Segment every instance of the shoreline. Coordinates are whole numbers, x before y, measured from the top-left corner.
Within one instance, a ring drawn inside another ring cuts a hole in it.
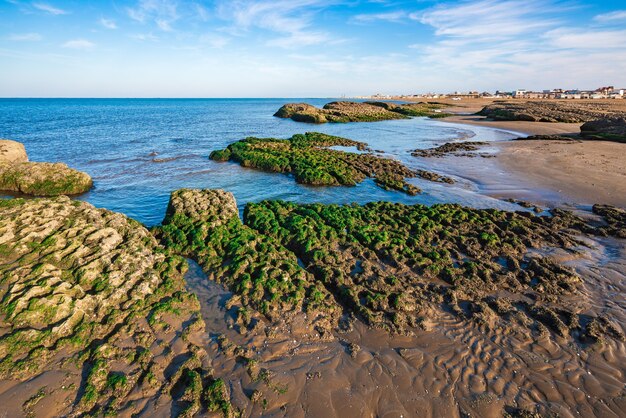
[[[484,187],[486,194],[495,197],[512,197],[529,199],[540,203],[557,204],[591,205],[598,203],[626,207],[626,162],[622,157],[625,150],[624,144],[608,141],[511,140],[491,144],[498,149],[495,165],[503,170],[497,178],[481,174],[481,170],[475,170],[471,176]],[[474,126],[480,126],[532,135],[564,135],[577,133],[581,124],[513,121],[492,121],[480,116],[459,114],[442,120],[442,122]],[[547,197],[540,190],[547,190],[559,198],[557,202]],[[512,186],[512,190],[503,190],[497,186],[503,183]],[[514,196],[519,191],[523,196]]]

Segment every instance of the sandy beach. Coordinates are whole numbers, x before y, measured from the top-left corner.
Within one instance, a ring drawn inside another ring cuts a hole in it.
[[[548,189],[561,196],[563,203],[583,205],[598,203],[626,206],[626,148],[624,144],[607,141],[557,141],[518,140],[498,143],[499,153],[494,163],[501,167],[508,182],[519,182],[520,188],[529,189]],[[524,135],[564,135],[575,134],[580,131],[580,124],[513,121],[495,121],[471,114],[480,110],[482,105],[490,104],[490,100],[475,99],[462,106],[455,105],[448,110],[459,115],[444,119],[445,122],[488,127],[517,132]],[[476,179],[491,184],[499,180],[491,178],[481,179],[480,172],[475,172]],[[615,107],[622,108],[626,103],[613,100]],[[534,196],[540,203],[562,203],[542,201],[541,196]],[[492,195],[501,196],[498,191]]]

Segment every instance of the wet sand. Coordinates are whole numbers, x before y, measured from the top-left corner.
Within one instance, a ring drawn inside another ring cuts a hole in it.
[[[494,179],[492,171],[483,176],[480,170],[471,170],[470,176],[476,181],[484,185],[484,192],[495,197],[522,198],[550,205],[589,205],[600,203],[626,207],[626,144],[607,141],[539,141],[535,140],[523,141],[516,140],[497,143],[493,144],[498,148],[498,157],[491,163],[499,174]],[[517,132],[522,136],[537,135],[563,135],[579,133],[580,124],[512,121],[492,121],[480,116],[470,115],[459,115],[443,120],[446,122],[488,127]],[[467,108],[457,108],[456,111],[467,111]],[[515,196],[517,190],[521,192],[521,196]],[[543,190],[553,192],[542,194]]]
[[[193,266],[187,277],[189,289],[199,296],[207,326],[209,351],[216,373],[228,381],[234,404],[241,408],[244,416],[339,417],[441,417],[500,417],[519,408],[537,412],[544,416],[574,417],[579,416],[620,417],[626,407],[624,385],[626,344],[611,340],[602,345],[584,346],[548,336],[538,338],[509,328],[482,326],[444,314],[434,314],[426,331],[417,330],[415,337],[400,336],[367,327],[359,321],[355,321],[351,330],[334,332],[335,340],[326,342],[304,340],[295,335],[278,334],[268,339],[263,329],[242,336],[229,322],[229,315],[224,303],[228,296],[217,284],[209,282],[198,267]],[[571,304],[584,313],[603,313],[613,316],[623,329],[626,319],[623,303],[617,296],[625,292],[626,248],[623,241],[607,239],[591,242],[592,249],[582,256],[573,258],[570,254],[553,254],[562,261],[574,267],[587,279],[580,294],[571,297]],[[252,379],[241,360],[220,350],[216,341],[218,334],[223,334],[236,344],[253,349],[260,368],[268,370],[269,383]],[[249,402],[249,398],[257,390],[264,402]],[[358,345],[359,349],[350,356],[350,343]]]

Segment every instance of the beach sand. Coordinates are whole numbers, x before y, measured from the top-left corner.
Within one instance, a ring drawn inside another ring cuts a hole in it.
[[[543,199],[540,194],[533,196],[530,192],[520,197],[532,199],[540,203],[590,205],[596,203],[600,203],[626,207],[626,144],[607,141],[559,141],[517,140],[497,143],[498,158],[493,160],[503,173],[501,180],[511,185],[518,184],[520,189],[529,190],[547,189],[560,198]],[[480,110],[478,98],[466,107],[452,107],[450,111],[463,114],[444,119],[446,122],[489,127],[521,133],[525,136],[534,135],[563,135],[579,133],[580,124],[564,123],[550,123],[515,121],[492,121],[480,116],[465,114]],[[475,180],[489,185],[488,192],[497,197],[515,197],[508,193],[504,193],[497,188],[498,179],[481,177],[479,170],[471,174]],[[623,107],[625,101],[614,100],[616,107]]]

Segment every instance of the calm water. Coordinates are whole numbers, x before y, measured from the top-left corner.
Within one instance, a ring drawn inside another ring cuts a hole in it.
[[[479,194],[476,186],[462,179],[454,186],[438,184],[419,179],[410,180],[425,191],[422,195],[412,197],[396,192],[388,192],[376,187],[370,179],[355,187],[314,187],[299,185],[287,175],[264,173],[240,167],[233,163],[217,163],[208,159],[209,153],[247,136],[261,136],[287,138],[294,134],[313,130],[363,141],[414,168],[428,168],[427,163],[410,156],[410,149],[431,147],[452,140],[474,136],[475,140],[490,141],[507,139],[516,135],[481,127],[465,127],[422,118],[371,123],[307,125],[273,117],[273,113],[282,105],[295,99],[0,99],[0,137],[19,141],[25,144],[31,161],[65,162],[70,166],[89,173],[94,179],[95,189],[79,198],[101,207],[122,212],[148,225],[154,225],[162,220],[170,192],[179,188],[222,188],[234,193],[240,206],[248,202],[272,198],[303,202],[343,203],[382,200],[412,203],[456,202],[478,207],[519,208]],[[330,99],[300,99],[315,105],[327,103]],[[455,174],[454,166],[448,173]]]

